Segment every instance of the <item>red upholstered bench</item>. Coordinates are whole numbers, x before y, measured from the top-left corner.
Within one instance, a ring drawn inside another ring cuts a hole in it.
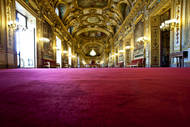
[[[124,62],[119,62],[118,65],[120,68],[123,67],[124,67]]]
[[[50,62],[50,67],[53,68],[59,68],[60,66],[60,64],[56,63],[57,62],[53,60],[53,61]]]
[[[56,68],[60,66],[60,65],[56,63],[56,61],[48,59],[42,59],[43,63],[43,67],[48,68]]]
[[[126,66],[128,67],[144,67],[145,65],[145,59],[143,58],[139,58],[141,59],[136,59],[131,61],[131,63]]]

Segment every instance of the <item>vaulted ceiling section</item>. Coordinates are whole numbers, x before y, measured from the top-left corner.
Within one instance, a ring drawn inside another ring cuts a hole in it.
[[[131,5],[133,1],[134,0],[50,0],[50,3],[54,8],[58,10],[59,16],[68,31],[71,35],[76,41],[75,48],[77,48],[79,53],[84,57],[90,57],[89,52],[93,49],[95,50],[97,54],[94,58],[102,57],[107,49],[109,49],[110,44],[109,39],[113,38],[120,26],[123,22],[125,18],[128,14],[131,9]]]

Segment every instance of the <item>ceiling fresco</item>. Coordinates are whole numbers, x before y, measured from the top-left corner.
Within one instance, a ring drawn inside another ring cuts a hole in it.
[[[109,50],[110,48],[111,43],[110,41],[114,36],[118,30],[128,14],[131,8],[131,6],[134,0],[50,0],[50,3],[54,9],[58,8],[60,12],[59,11],[59,16],[65,27],[73,38],[76,40],[75,44],[75,48],[76,48],[78,53],[83,55],[83,57],[90,57],[89,53],[93,48],[96,52],[98,57],[104,57],[104,50]]]
[[[80,37],[86,39],[97,38],[101,38],[106,37],[105,33],[97,31],[88,31],[90,32],[85,32],[81,34],[80,33]]]
[[[101,8],[107,6],[108,0],[77,0],[78,6],[84,8]]]

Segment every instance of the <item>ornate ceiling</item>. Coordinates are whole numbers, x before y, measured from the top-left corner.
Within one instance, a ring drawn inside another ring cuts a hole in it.
[[[106,49],[110,49],[109,46],[110,46],[109,42],[110,38],[113,38],[115,34],[126,17],[131,9],[131,6],[134,0],[51,0],[50,3],[53,7],[59,11],[59,14],[58,14],[62,21],[68,31],[76,41],[75,48],[77,49],[78,53],[82,55],[84,57],[90,57],[89,53],[93,48],[96,52],[97,54],[98,55],[94,57],[99,57],[103,56],[106,50]]]

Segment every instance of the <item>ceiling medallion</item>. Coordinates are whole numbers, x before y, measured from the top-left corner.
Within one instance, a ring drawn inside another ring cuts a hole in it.
[[[90,56],[96,56],[96,53],[94,49],[92,49],[90,53]]]

